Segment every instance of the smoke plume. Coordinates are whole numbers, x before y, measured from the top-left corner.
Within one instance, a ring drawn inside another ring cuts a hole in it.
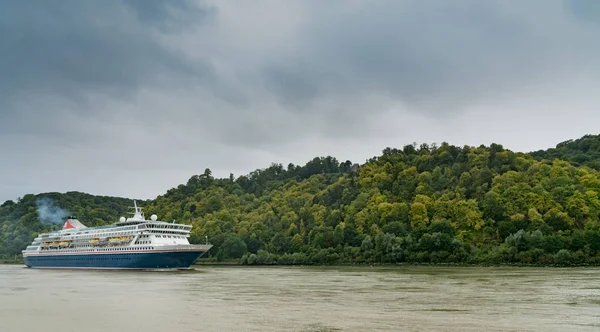
[[[67,216],[72,215],[69,211],[56,206],[52,200],[44,197],[45,198],[39,198],[36,202],[38,215],[41,222],[44,223],[61,224]]]

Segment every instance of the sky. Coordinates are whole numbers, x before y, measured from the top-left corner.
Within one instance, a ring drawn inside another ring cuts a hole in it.
[[[302,164],[317,156],[331,156],[361,164],[387,147],[447,142],[459,146],[497,143],[515,151],[526,152],[554,147],[558,142],[600,132],[600,93],[600,0],[567,1],[547,0],[510,1],[490,0],[389,0],[189,1],[177,0],[27,1],[3,1],[0,16],[0,202],[30,193],[80,191],[98,195],[152,199],[210,167],[215,177],[240,176],[273,163]]]

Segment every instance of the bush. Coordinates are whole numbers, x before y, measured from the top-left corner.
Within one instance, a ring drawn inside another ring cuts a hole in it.
[[[561,265],[571,265],[572,255],[570,251],[566,249],[562,249],[554,256],[555,262],[556,264]]]

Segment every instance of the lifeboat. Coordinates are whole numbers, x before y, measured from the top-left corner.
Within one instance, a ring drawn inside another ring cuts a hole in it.
[[[109,239],[109,243],[114,244],[123,244],[128,242],[131,241],[131,237],[121,236],[117,237],[113,237]]]
[[[98,244],[100,241],[100,239],[98,238],[93,238],[88,241],[88,242],[93,245],[98,245]]]

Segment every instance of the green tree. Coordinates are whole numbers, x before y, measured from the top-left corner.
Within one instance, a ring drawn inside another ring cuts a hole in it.
[[[243,240],[238,237],[234,235],[228,237],[223,243],[221,247],[226,258],[241,258],[247,251],[247,247]]]

